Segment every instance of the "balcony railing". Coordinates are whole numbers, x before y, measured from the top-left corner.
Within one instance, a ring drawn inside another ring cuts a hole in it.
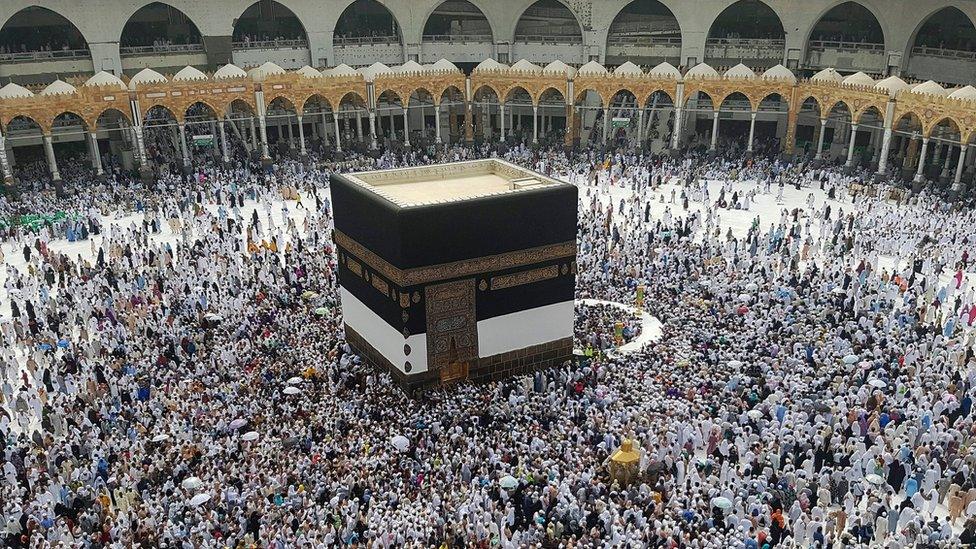
[[[68,59],[89,58],[91,54],[89,50],[85,49],[76,49],[74,50],[62,50],[9,53],[0,53],[0,61],[15,62],[38,61],[57,59]]]
[[[191,53],[203,52],[204,48],[202,44],[172,44],[168,45],[129,46],[124,47],[120,47],[120,55],[124,57],[151,54],[168,54]]]
[[[608,39],[608,46],[637,46],[641,47],[666,46],[681,47],[681,37],[666,37],[642,35],[611,35]]]
[[[263,40],[251,41],[233,42],[231,47],[235,50],[255,50],[278,49],[297,49],[308,48],[308,42],[304,39],[283,39],[279,40]]]
[[[774,58],[781,57],[785,48],[785,40],[777,39],[755,39],[725,38],[717,39],[713,38],[706,41],[706,58],[721,58],[725,54],[730,54],[736,58],[748,57],[749,53],[753,54],[758,58]],[[724,52],[715,50],[727,50]]]
[[[472,34],[468,35],[460,34],[455,35],[423,35],[422,42],[447,43],[492,43],[493,39],[491,35],[480,35]]]
[[[519,43],[546,44],[582,44],[582,35],[516,35],[515,42]]]
[[[396,36],[363,36],[359,37],[334,37],[334,45],[338,46],[359,45],[375,45],[379,44],[384,45],[389,45],[391,44],[400,45],[400,39]]]
[[[976,59],[976,51],[959,50],[925,47],[920,46],[912,49],[912,54],[925,56],[962,59],[971,60]]]
[[[864,51],[870,51],[882,54],[885,50],[885,45],[882,43],[868,43],[841,41],[810,41],[808,49],[812,51],[838,50],[843,51],[857,52]]]

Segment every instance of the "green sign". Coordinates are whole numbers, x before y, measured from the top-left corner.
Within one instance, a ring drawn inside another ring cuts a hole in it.
[[[616,129],[617,128],[624,128],[629,126],[630,122],[630,118],[613,117],[611,127]]]
[[[194,135],[192,138],[192,142],[194,146],[213,146],[214,142],[214,136],[211,134],[207,134],[205,135]]]

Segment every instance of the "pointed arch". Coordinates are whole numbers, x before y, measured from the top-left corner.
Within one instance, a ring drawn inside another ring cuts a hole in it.
[[[582,26],[578,18],[568,5],[559,0],[537,0],[522,11],[517,21],[513,38],[515,42],[582,43]]]
[[[844,1],[825,9],[811,28],[807,40],[808,47],[811,42],[845,42],[867,44],[879,44],[883,47],[886,43],[886,38],[883,27],[874,11],[860,2],[849,0]]]
[[[161,2],[151,2],[136,10],[126,21],[121,31],[119,41],[121,48],[132,47],[160,46],[168,44],[175,45],[202,45],[202,35],[196,23],[184,12],[168,4]]]
[[[723,10],[711,23],[708,34],[708,39],[774,39],[781,40],[785,38],[785,30],[781,19],[774,9],[761,0],[738,0]]]
[[[426,17],[422,35],[423,41],[432,41],[444,36],[454,40],[480,41],[493,42],[495,34],[490,22],[482,9],[470,0],[444,0],[434,6]]]
[[[945,6],[931,12],[919,22],[912,35],[910,42],[912,53],[920,50],[976,51],[976,26],[967,14],[955,6]]]
[[[681,29],[678,21],[673,11],[659,0],[633,0],[622,8],[615,16],[610,25],[607,38],[607,50],[614,48],[660,45],[676,45],[679,49],[681,45]]]
[[[291,9],[284,5],[273,0],[260,0],[248,6],[235,21],[233,33],[233,43],[254,42],[285,41],[308,43],[307,31],[303,23]]]
[[[353,0],[342,12],[337,21],[334,31],[334,40],[336,44],[386,41],[403,44],[403,35],[401,25],[391,10],[377,0]]]
[[[62,15],[50,9],[38,6],[28,6],[18,11],[5,21],[0,29],[0,46],[5,47],[7,51],[13,53],[67,50],[88,50],[88,40],[74,23]]]

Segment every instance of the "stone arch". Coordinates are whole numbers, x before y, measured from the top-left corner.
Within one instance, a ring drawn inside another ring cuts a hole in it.
[[[183,112],[183,119],[184,121],[190,118],[189,110],[198,106],[198,105],[207,107],[210,111],[210,113],[214,119],[219,119],[220,115],[219,114],[224,110],[215,106],[211,101],[199,97],[186,107]]]
[[[503,94],[499,92],[499,89],[493,84],[485,82],[479,84],[473,89],[472,94],[472,99],[474,98],[486,88],[493,92],[497,99],[503,97]]]
[[[606,46],[609,50],[612,43],[618,42],[625,43],[639,43],[643,37],[653,38],[662,37],[676,39],[680,47],[681,39],[681,29],[679,21],[672,9],[659,0],[633,0],[621,7],[614,16],[608,28]],[[624,39],[627,37],[636,38],[633,42]]]
[[[804,44],[808,49],[810,41],[838,41],[859,42],[860,40],[854,39],[838,40],[827,35],[833,30],[829,28],[835,16],[841,22],[850,20],[852,15],[856,17],[855,21],[867,22],[870,26],[863,35],[867,39],[864,43],[879,43],[883,45],[887,43],[887,36],[878,14],[870,7],[861,2],[853,0],[836,0],[830,4],[824,7],[820,14],[816,17],[805,38]]]
[[[308,43],[308,34],[306,26],[293,10],[281,3],[274,0],[259,0],[249,5],[238,17],[234,22],[233,37],[233,42],[242,42],[245,36],[252,37],[258,41],[275,39],[279,36],[286,40],[303,40]],[[275,28],[261,29],[262,26]],[[266,25],[269,20],[274,25]]]
[[[827,117],[836,112],[846,112],[848,118],[842,122],[849,123],[854,119],[854,111],[851,107],[846,100],[837,100],[831,105],[827,111]],[[839,107],[843,107],[843,111],[838,110]]]
[[[674,105],[675,101],[674,97],[674,93],[664,88],[659,88],[650,90],[641,95],[640,97],[642,104],[646,104],[654,98],[656,94],[662,94],[666,96],[672,106]]]
[[[12,52],[37,52],[48,46],[53,50],[61,50],[65,45],[68,49],[75,50],[88,49],[88,38],[83,34],[78,25],[63,15],[50,9],[35,5],[31,5],[23,8],[12,14],[0,27],[0,45],[5,46]],[[41,28],[54,28],[47,36],[43,36],[39,33]],[[56,36],[55,42],[51,43],[52,35]],[[23,44],[27,48],[20,48]]]
[[[583,26],[578,17],[569,4],[562,0],[537,0],[526,6],[520,13],[516,21],[512,38],[513,41],[526,41],[527,37],[535,35],[535,26],[531,24],[532,12],[543,10],[552,10],[551,14],[559,14],[562,21],[557,28],[552,19],[547,19],[548,27],[560,29],[551,33],[545,33],[554,36],[578,36],[582,42]],[[567,13],[571,17],[565,17]]]
[[[954,6],[942,6],[932,10],[920,20],[912,32],[908,45],[910,54],[916,46],[936,47],[934,40],[942,40],[949,38],[954,41],[960,38],[952,35],[947,36],[935,29],[928,33],[931,27],[952,21],[956,23],[956,31],[966,30],[971,36],[967,36],[968,47],[964,47],[960,44],[949,43],[950,47],[945,49],[962,49],[968,51],[976,51],[976,26],[971,18],[959,8]],[[920,44],[920,39],[926,43]]]
[[[342,11],[337,19],[333,34],[336,39],[358,39],[381,36],[395,37],[397,42],[402,45],[404,41],[404,32],[401,23],[391,9],[383,3],[377,0],[352,0]],[[383,35],[371,34],[373,30],[387,32]]]
[[[923,125],[923,136],[930,138],[934,137],[935,130],[944,123],[948,122],[954,130],[955,133],[961,137],[963,134],[963,124],[953,116],[949,115],[934,120],[928,124]]]
[[[748,105],[749,112],[756,110],[757,105],[753,101],[745,92],[733,90],[724,94],[719,102],[719,109],[723,110],[727,101],[731,100],[745,100]],[[741,109],[726,109],[732,111],[745,112]]]
[[[684,100],[684,107],[689,109],[689,104],[693,99],[697,102],[701,101],[701,95],[708,99],[710,106],[710,110],[714,110],[718,108],[720,104],[716,104],[715,99],[706,91],[700,89],[696,90],[692,90]]]
[[[721,11],[710,24],[707,39],[719,39],[732,37],[758,39],[785,39],[785,28],[781,17],[770,5],[761,0],[738,0]],[[735,34],[739,36],[729,36]]]
[[[151,123],[160,118],[156,117],[162,114],[167,114],[170,118],[178,123],[182,121],[182,110],[174,111],[174,109],[165,103],[161,102],[157,102],[147,105],[143,112],[143,126],[150,126],[161,125]]]
[[[490,41],[494,42],[496,35],[494,27],[485,10],[479,6],[480,0],[444,0],[431,6],[424,18],[424,26],[422,32],[422,37],[437,35],[455,35],[451,32],[443,32],[446,26],[449,30],[454,22],[445,14],[437,13],[448,4],[455,4],[459,6],[469,6],[474,9],[476,13],[471,13],[469,17],[459,17],[461,32],[456,35],[460,37],[482,34],[482,29],[475,28],[470,32],[466,32],[463,21],[470,21],[480,23],[482,20],[487,27],[487,31]],[[476,28],[478,25],[472,23]]]
[[[859,125],[867,114],[874,112],[877,118],[883,122],[884,116],[884,112],[882,108],[873,104],[866,104],[854,112],[853,118]]]
[[[82,125],[83,131],[88,131],[91,126],[84,116],[73,110],[64,110],[51,118],[48,124],[49,131],[58,126],[58,121],[65,119],[66,115],[73,118]]]
[[[49,127],[47,127],[41,122],[40,122],[34,117],[28,114],[20,113],[8,113],[1,122],[5,132],[9,130],[9,126],[16,121],[19,120],[26,122],[35,127],[42,133],[49,131]]]
[[[185,12],[167,3],[154,1],[140,7],[130,15],[122,27],[119,37],[119,42],[121,47],[140,46],[152,46],[156,40],[165,38],[176,44],[202,44],[202,35],[196,22]],[[169,19],[175,15],[181,18],[186,22],[180,25],[173,24]],[[155,20],[161,15],[166,17],[162,24]]]
[[[304,114],[311,102],[315,101],[322,103],[329,108],[330,111],[335,109],[332,104],[324,95],[317,93],[309,93],[304,95],[296,105],[300,104],[300,113]]]
[[[437,98],[438,104],[444,103],[446,96],[449,102],[454,103],[463,103],[464,99],[464,94],[458,86],[454,85],[448,85],[442,90]]]
[[[116,113],[121,119],[125,121],[126,125],[131,125],[130,114],[115,107],[108,107],[103,109],[93,116],[88,122],[90,128],[98,128],[99,123],[102,119],[102,117],[110,113]]]
[[[607,100],[603,93],[599,90],[595,88],[583,88],[585,89],[576,90],[576,95],[574,99],[574,104],[577,104],[584,100],[585,96],[588,92],[592,92],[596,93],[599,98],[601,108],[607,104]]]

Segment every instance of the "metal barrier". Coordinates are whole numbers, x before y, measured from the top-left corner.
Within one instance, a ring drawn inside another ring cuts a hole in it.
[[[657,46],[666,46],[681,47],[681,37],[664,37],[649,35],[644,35],[611,35],[608,39],[608,46],[642,46],[646,47]]]
[[[90,50],[84,49],[78,49],[74,50],[62,50],[9,53],[0,53],[0,61],[17,62],[46,60],[57,59],[73,59],[90,57]]]
[[[231,47],[235,50],[279,49],[291,49],[308,48],[308,42],[304,39],[284,39],[282,40],[263,40],[255,41],[233,42]]]
[[[474,34],[470,35],[459,34],[455,35],[422,35],[422,42],[445,43],[492,43],[493,39],[491,35],[480,35]]]
[[[582,44],[583,40],[581,35],[516,35],[515,42],[519,43],[546,44]]]
[[[151,54],[195,53],[204,51],[203,44],[172,44],[168,45],[130,46],[120,47],[120,56],[131,56]]]
[[[815,51],[836,50],[857,52],[864,51],[870,51],[880,53],[885,52],[885,45],[876,43],[864,43],[841,41],[810,41],[808,45],[808,50]]]
[[[958,50],[935,48],[921,46],[912,48],[912,54],[932,57],[953,58],[972,60],[976,59],[976,51]]]
[[[363,36],[361,37],[334,37],[334,45],[337,46],[357,45],[370,44],[393,44],[400,45],[401,42],[398,36]]]

